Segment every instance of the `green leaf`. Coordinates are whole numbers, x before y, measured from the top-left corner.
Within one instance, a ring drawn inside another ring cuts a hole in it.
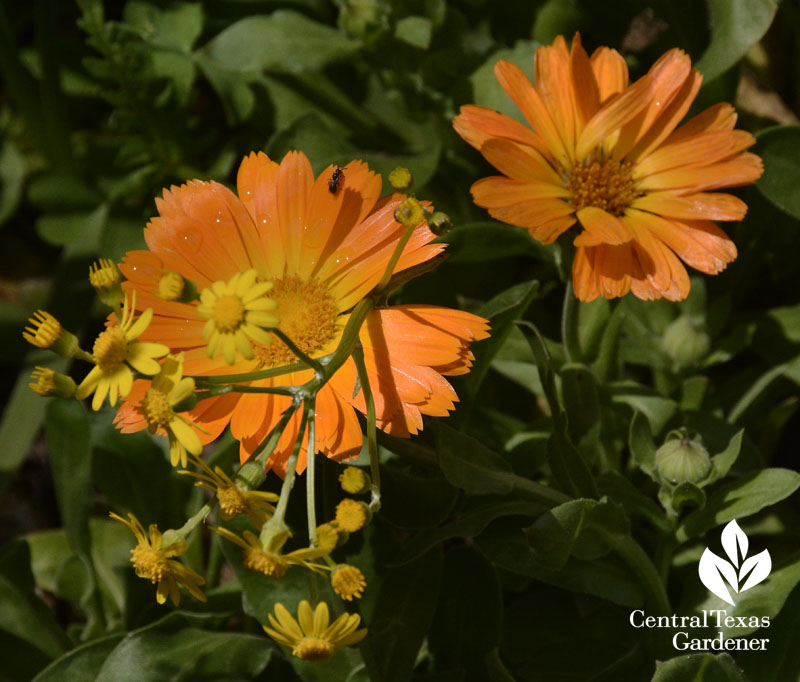
[[[589,442],[589,449],[596,449],[599,444],[600,416],[599,390],[594,375],[586,366],[575,363],[563,365],[560,371],[562,397],[568,420],[568,431],[572,442],[582,446],[581,441],[586,438]]]
[[[608,601],[627,607],[640,607],[644,602],[644,595],[639,585],[632,577],[629,570],[612,555],[585,561],[572,556],[558,569],[548,569],[539,562],[524,532],[519,529],[517,519],[506,524],[502,521],[496,522],[476,539],[475,543],[485,556],[489,557],[495,565],[509,572],[530,577],[570,591],[594,595]]]
[[[141,0],[132,0],[125,4],[123,16],[127,23],[139,29],[147,42],[154,46],[175,48],[188,54],[203,30],[203,5],[191,2],[171,2],[165,9]]]
[[[679,542],[683,542],[690,538],[700,535],[710,529],[734,519],[739,519],[753,514],[788,497],[800,487],[800,474],[787,469],[769,468],[749,475],[735,481],[721,485],[708,495],[706,506],[688,516],[677,530],[676,537]]]
[[[574,496],[597,497],[596,485],[588,466],[570,438],[568,431],[568,416],[562,406],[556,389],[554,369],[544,340],[534,326],[526,322],[520,322],[519,326],[525,334],[536,361],[545,395],[549,404],[553,422],[553,432],[550,443],[550,466],[561,487]]]
[[[52,663],[35,677],[33,682],[63,682],[67,680],[96,680],[98,674],[109,655],[123,638],[123,634],[115,634],[89,642],[81,646],[74,648]]]
[[[525,531],[531,547],[533,559],[546,570],[558,570],[565,565],[570,556],[574,555],[580,559],[590,561],[601,557],[608,553],[609,548],[602,537],[595,531],[602,530],[603,534],[628,535],[630,531],[630,523],[618,505],[607,500],[600,501],[582,499],[571,501],[561,505],[540,516],[535,523]]]
[[[726,476],[737,459],[741,450],[744,433],[744,428],[733,436],[725,450],[711,458],[712,467],[712,471],[708,479],[702,482],[704,485],[708,485]]]
[[[800,182],[800,160],[795,152],[800,144],[800,126],[777,126],[759,132],[755,150],[764,162],[765,173],[756,184],[759,190],[769,201],[780,209],[796,218],[800,219],[800,196],[796,190]]]
[[[706,82],[712,81],[733,66],[746,54],[750,47],[760,40],[771,24],[777,8],[776,0],[706,0],[712,25],[712,40],[707,50],[695,66],[705,77]]]
[[[409,16],[398,20],[395,26],[395,30],[394,34],[397,39],[419,49],[427,50],[430,45],[433,31],[433,25],[431,19],[421,16]]]
[[[383,577],[373,612],[368,620],[370,627],[369,636],[360,646],[371,682],[405,682],[410,680],[419,650],[433,620],[439,595],[443,565],[441,548],[435,548],[414,561],[391,569]]]
[[[202,53],[198,53],[195,59],[197,65],[216,92],[222,103],[229,125],[234,125],[250,118],[255,108],[255,97],[247,79],[240,73],[222,66]]]
[[[89,212],[67,213],[52,213],[41,216],[36,223],[37,232],[41,238],[52,245],[61,246],[68,246],[71,254],[95,254],[108,218],[108,204],[101,204]]]
[[[655,455],[657,448],[652,436],[650,424],[646,416],[641,412],[635,411],[630,426],[628,440],[628,445],[634,459],[642,470],[646,473],[654,480],[658,480],[655,474]]]
[[[523,255],[534,256],[539,253],[540,248],[530,235],[528,231],[518,227],[489,221],[467,223],[459,225],[435,241],[450,244],[447,251],[450,255],[450,263],[469,263],[482,262]]]
[[[127,634],[107,657],[94,682],[162,682],[167,679],[176,682],[210,682],[222,679],[251,679],[261,673],[269,662],[275,650],[266,637],[226,632],[210,632],[194,627],[193,623],[202,623],[203,618],[195,618],[176,612],[168,615],[158,622]]]
[[[652,434],[658,434],[677,411],[677,404],[673,401],[660,395],[653,389],[628,381],[614,382],[607,386],[613,402],[627,405],[635,411],[642,413],[648,419]]]
[[[388,466],[382,467],[381,480],[381,517],[393,525],[407,529],[415,529],[433,527],[445,522],[450,515],[459,497],[459,491],[449,484],[441,475],[429,476],[416,475],[399,467]]]
[[[401,562],[410,561],[420,556],[433,547],[448,539],[457,537],[472,538],[481,533],[489,523],[498,518],[505,516],[537,516],[543,512],[544,508],[541,504],[524,501],[491,500],[481,502],[462,512],[457,520],[445,525],[434,528],[425,529],[413,536],[400,546],[398,553]]]
[[[472,548],[460,547],[446,551],[441,592],[436,613],[429,637],[429,645],[435,656],[437,669],[443,670],[460,668],[468,671],[465,679],[482,681],[485,677],[484,658],[499,642],[502,613],[502,600],[500,587],[494,567],[478,552]]]
[[[70,645],[51,612],[35,594],[35,587],[30,568],[30,552],[25,540],[17,539],[5,545],[0,551],[0,620],[0,629],[29,644],[44,655],[43,661],[59,657]]]
[[[761,682],[780,682],[800,679],[800,658],[797,653],[800,642],[800,590],[794,590],[780,612],[770,623],[769,630],[764,632],[769,634],[769,645],[765,651],[743,651],[737,653],[737,662],[752,679]]]
[[[57,500],[68,541],[82,563],[87,578],[85,591],[81,599],[81,605],[87,616],[86,636],[93,636],[104,628],[105,622],[96,574],[91,554],[91,540],[89,527],[92,493],[91,459],[88,416],[84,404],[76,401],[56,400],[49,403],[46,420],[46,432]]]
[[[697,507],[701,510],[704,506],[706,501],[706,495],[702,488],[690,482],[685,482],[675,487],[670,496],[663,489],[658,495],[665,494],[669,499],[669,503],[672,510],[678,514],[685,512],[688,507]]]
[[[498,494],[506,496],[516,492],[519,496],[541,501],[545,507],[561,504],[569,498],[558,491],[541,485],[515,474],[507,460],[464,432],[452,428],[441,422],[437,422],[435,427],[437,448],[440,467],[450,483],[472,495]]]
[[[670,525],[666,520],[662,509],[654,502],[652,498],[642,492],[638,487],[619,472],[611,470],[603,473],[598,479],[598,486],[600,494],[605,495],[621,505],[629,515],[642,517],[649,520],[654,526],[667,533],[671,531]]]
[[[655,674],[650,682],[748,682],[748,679],[727,653],[716,656],[709,654],[691,654],[677,657],[664,662],[657,662]]]
[[[4,224],[15,211],[21,198],[24,179],[26,174],[26,169],[24,157],[19,152],[16,147],[9,139],[0,142],[0,225]]]
[[[466,392],[470,399],[474,399],[487,372],[493,359],[505,342],[512,329],[515,320],[521,319],[528,307],[539,295],[539,283],[535,280],[510,287],[483,305],[477,313],[490,321],[491,329],[491,337],[473,346],[476,356],[476,360],[469,375],[464,382]]]
[[[267,69],[286,72],[294,72],[321,69],[332,62],[348,56],[359,50],[359,43],[349,39],[341,32],[290,10],[277,10],[269,15],[246,17],[225,28],[203,47],[202,53],[221,67],[233,72],[255,72]]]

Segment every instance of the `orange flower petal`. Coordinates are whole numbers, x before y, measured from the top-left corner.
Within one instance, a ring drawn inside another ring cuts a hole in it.
[[[635,177],[644,178],[651,174],[684,166],[697,165],[706,166],[732,157],[755,143],[755,139],[749,132],[738,130],[729,131],[711,131],[699,133],[682,141],[665,144],[635,165]]]
[[[535,132],[518,121],[502,113],[483,107],[475,105],[463,105],[453,122],[454,128],[469,144],[479,150],[487,140],[495,138],[502,138],[528,146],[543,152],[547,149],[545,144]]]
[[[698,193],[686,196],[676,196],[669,194],[656,194],[652,193],[639,198],[632,203],[632,208],[650,212],[663,216],[685,219],[729,220],[736,221],[741,220],[747,212],[747,206],[743,201],[732,195],[719,193]]]
[[[577,211],[577,217],[585,231],[580,234],[574,241],[575,246],[596,246],[600,244],[618,245],[630,241],[634,236],[625,223],[615,216],[599,208],[590,206]]]
[[[534,199],[553,198],[568,198],[569,192],[562,186],[547,183],[518,180],[501,176],[493,176],[479,180],[471,186],[471,191],[474,201],[479,207],[490,208],[504,206]]]
[[[521,180],[537,182],[544,182],[556,185],[562,184],[561,179],[547,160],[534,149],[505,139],[495,138],[488,141],[481,147],[481,151],[487,161],[505,175]]]
[[[694,166],[677,168],[659,173],[655,173],[640,181],[639,190],[650,191],[685,189],[695,192],[711,189],[739,186],[754,183],[763,173],[763,164],[759,156],[748,153],[744,153],[730,161],[703,166]]]
[[[541,98],[568,153],[575,149],[576,135],[576,112],[570,68],[570,55],[563,36],[557,36],[552,45],[537,49],[535,57],[535,78]]]
[[[611,97],[620,93],[628,86],[629,80],[628,68],[624,58],[615,50],[605,47],[599,47],[592,55],[590,61],[596,80],[600,104],[606,103]]]
[[[511,98],[537,133],[541,136],[546,146],[545,151],[550,153],[560,163],[564,166],[569,165],[571,156],[565,147],[556,125],[537,91],[533,87],[528,78],[520,68],[511,62],[504,60],[499,60],[495,66],[495,74],[501,86]]]
[[[306,217],[308,201],[314,181],[313,173],[310,163],[305,155],[295,151],[287,153],[281,162],[277,174],[276,185],[278,221],[281,233],[281,239],[286,259],[286,269],[283,275],[293,276],[299,274],[301,249],[306,226]]]

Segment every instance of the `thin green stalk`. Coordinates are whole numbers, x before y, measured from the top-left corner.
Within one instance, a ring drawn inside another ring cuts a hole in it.
[[[181,528],[167,530],[163,535],[163,541],[165,547],[176,542],[184,540],[196,527],[204,521],[216,505],[217,499],[215,497],[198,510],[199,511],[189,518]]]
[[[562,312],[561,328],[562,334],[562,341],[564,348],[566,360],[569,362],[582,362],[582,353],[578,334],[579,322],[579,302],[575,295],[572,281],[568,280],[566,284]]]
[[[274,327],[265,329],[275,335],[298,357],[301,363],[313,369],[318,373],[322,371],[322,367],[319,362],[306,354],[283,332],[277,328]]]
[[[307,463],[306,474],[306,489],[307,511],[308,535],[311,546],[315,545],[317,524],[316,513],[315,454],[316,450],[315,443],[315,398],[311,398],[310,403],[308,422]]]
[[[266,546],[275,533],[283,530],[287,527],[284,520],[289,497],[295,481],[297,461],[305,432],[308,418],[308,405],[305,403],[298,433],[292,453],[288,459],[286,474],[281,489],[279,499],[272,517],[264,526],[260,537],[262,544]]]
[[[355,345],[352,355],[356,366],[358,379],[364,395],[367,412],[367,446],[370,463],[370,472],[372,480],[372,498],[369,506],[373,510],[380,508],[380,471],[377,445],[376,412],[374,400],[365,363],[363,348],[359,340]]]
[[[282,395],[290,397],[294,397],[296,390],[292,387],[265,387],[236,384],[229,384],[221,386],[216,386],[196,395],[198,400],[203,400],[209,398],[234,392],[239,393],[261,393]]]
[[[394,269],[402,253],[416,226],[407,226],[392,255],[388,263],[381,279],[371,294],[374,296],[380,296],[388,284]]]

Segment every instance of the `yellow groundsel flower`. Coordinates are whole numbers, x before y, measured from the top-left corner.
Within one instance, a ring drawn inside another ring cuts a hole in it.
[[[314,661],[321,661],[329,658],[340,649],[360,642],[367,634],[367,628],[357,629],[361,619],[358,614],[343,614],[330,624],[329,608],[325,602],[320,602],[313,611],[308,601],[302,600],[298,608],[297,621],[281,603],[274,604],[275,616],[268,614],[268,618],[272,627],[263,626],[266,633],[279,643],[291,649],[293,655],[303,660]]]
[[[271,516],[275,509],[272,503],[277,502],[278,494],[262,491],[252,491],[242,490],[219,466],[215,466],[213,470],[199,457],[191,457],[192,461],[203,473],[182,470],[178,472],[198,479],[194,484],[208,490],[215,494],[219,503],[221,519],[227,521],[239,514],[246,514],[256,528],[260,529]]]
[[[344,531],[353,532],[360,530],[369,520],[369,514],[368,507],[363,503],[352,499],[346,498],[339,503],[336,508],[336,522]]]
[[[233,275],[228,282],[218,281],[200,293],[200,304],[197,308],[197,313],[203,317],[209,318],[202,330],[203,339],[208,343],[207,350],[208,357],[213,358],[222,353],[226,362],[232,365],[236,360],[237,352],[246,359],[252,359],[254,354],[251,340],[268,347],[272,342],[272,336],[261,328],[266,327],[276,327],[279,322],[278,318],[266,311],[273,310],[277,307],[276,302],[264,295],[273,287],[272,282],[256,282],[257,274],[255,268]]]
[[[160,273],[155,292],[158,297],[166,301],[177,301],[182,297],[186,284],[184,278],[177,272],[173,270],[165,270]]]
[[[362,572],[355,566],[344,564],[339,564],[332,569],[331,576],[331,584],[335,592],[344,600],[350,601],[354,598],[360,598],[366,586],[366,580]]]
[[[327,568],[310,560],[329,554],[330,549],[323,547],[312,547],[299,549],[285,554],[281,554],[281,549],[291,536],[289,530],[276,533],[264,547],[258,536],[249,531],[244,531],[243,538],[224,528],[219,528],[214,529],[222,536],[240,546],[244,551],[243,565],[247,568],[264,574],[270,577],[279,578],[284,576],[290,565],[301,565],[315,572],[320,572]]]
[[[133,514],[129,514],[130,522],[111,511],[110,516],[125,525],[135,536],[138,544],[131,552],[132,556],[131,561],[138,576],[149,580],[158,586],[156,595],[157,603],[164,604],[168,596],[176,607],[180,600],[179,584],[183,585],[194,597],[205,603],[206,598],[200,588],[205,582],[201,576],[181,563],[170,559],[186,552],[190,546],[183,540],[163,547],[163,537],[154,523],[149,526],[149,540],[141,523]]]
[[[159,373],[152,381],[143,398],[136,409],[146,422],[148,431],[152,434],[165,430],[169,441],[171,465],[187,466],[187,451],[194,455],[199,455],[202,451],[203,446],[194,428],[200,428],[188,419],[177,413],[174,408],[191,396],[195,386],[192,378],[182,377],[183,357],[170,355],[164,362]]]
[[[315,546],[322,548],[326,548],[329,552],[339,546],[341,536],[345,535],[345,540],[348,535],[345,531],[339,529],[334,521],[317,526],[315,534]]]
[[[125,299],[120,323],[110,326],[98,336],[94,344],[93,354],[96,365],[78,386],[76,396],[80,401],[94,393],[92,408],[96,411],[100,409],[107,395],[112,406],[116,404],[118,396],[125,397],[129,394],[133,385],[133,374],[129,365],[143,374],[152,375],[158,373],[162,366],[154,359],[165,355],[170,351],[167,346],[157,343],[141,343],[135,340],[146,330],[153,316],[152,309],[147,309],[134,322],[135,294],[132,301]]]

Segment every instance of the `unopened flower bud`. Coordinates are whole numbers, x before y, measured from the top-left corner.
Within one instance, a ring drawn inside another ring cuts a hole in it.
[[[36,367],[31,377],[33,382],[28,384],[31,390],[39,395],[46,397],[52,397],[69,398],[74,395],[76,388],[76,384],[69,376],[56,372],[52,369],[40,367]]]
[[[684,437],[666,441],[656,452],[655,457],[656,470],[661,478],[672,485],[677,485],[685,482],[698,483],[708,476],[712,467],[711,459],[705,447],[699,442]]]
[[[448,215],[442,212],[438,211],[432,214],[428,219],[428,224],[429,228],[435,235],[440,236],[448,233],[452,229],[453,225]]]
[[[686,316],[680,316],[671,323],[664,332],[662,343],[664,349],[672,361],[675,369],[693,367],[700,363],[708,353],[710,348],[710,337],[693,318]]]
[[[400,192],[406,192],[413,186],[413,177],[409,169],[399,166],[390,172],[388,179],[393,189]]]
[[[110,259],[102,258],[90,266],[89,276],[90,282],[94,288],[102,302],[106,305],[117,310],[124,297],[120,283],[120,274],[116,264]]]
[[[43,349],[51,350],[61,357],[75,357],[80,351],[77,337],[63,328],[57,319],[47,312],[39,309],[28,321],[29,325],[23,333],[24,339],[33,345]]]
[[[347,466],[339,477],[339,481],[341,486],[344,491],[350,494],[359,494],[368,491],[371,484],[371,480],[369,476],[364,470],[354,466]]]

